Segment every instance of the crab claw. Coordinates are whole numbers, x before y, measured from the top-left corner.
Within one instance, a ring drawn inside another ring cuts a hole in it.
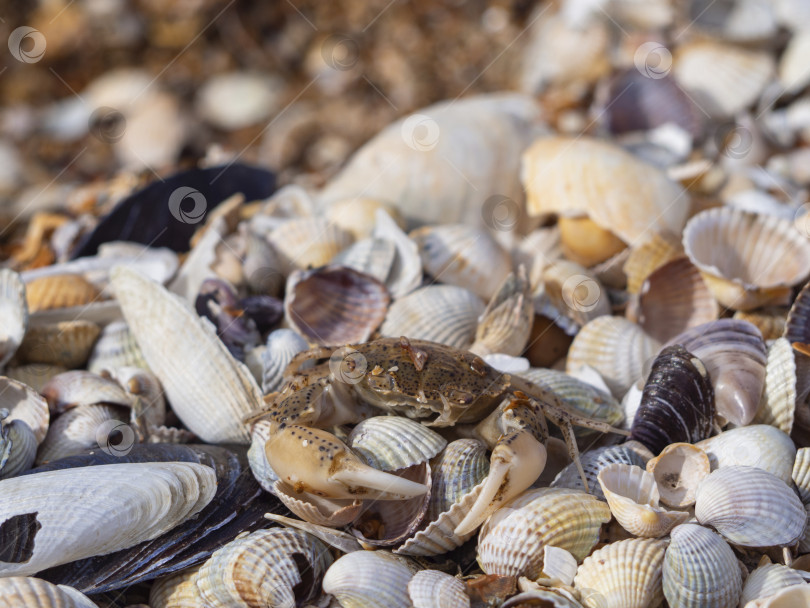
[[[280,429],[271,436],[265,445],[265,452],[268,462],[279,478],[290,485],[297,492],[305,492],[331,498],[369,498],[383,500],[403,499],[421,495],[429,491],[427,486],[373,468],[365,464],[342,442],[330,433],[321,429],[290,425]]]
[[[455,529],[455,534],[461,536],[472,532],[488,518],[492,513],[514,497],[530,487],[544,470],[547,456],[546,448],[529,431],[519,430],[501,438],[491,455],[489,472],[482,489],[471,509]]]

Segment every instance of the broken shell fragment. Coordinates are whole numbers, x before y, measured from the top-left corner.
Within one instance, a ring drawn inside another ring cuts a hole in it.
[[[709,458],[703,450],[696,446],[688,443],[675,443],[669,445],[656,457],[647,462],[646,470],[654,475],[661,501],[668,506],[676,508],[685,508],[693,505],[698,485],[711,471],[711,464]]]

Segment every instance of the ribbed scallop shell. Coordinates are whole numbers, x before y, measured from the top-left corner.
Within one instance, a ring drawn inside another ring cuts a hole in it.
[[[490,465],[485,444],[479,440],[464,438],[449,443],[442,452],[431,464],[432,472],[432,481],[431,496],[428,516],[431,520],[449,509],[486,478]]]
[[[195,578],[197,589],[203,601],[214,606],[293,606],[317,599],[322,577],[333,560],[326,546],[318,539],[301,531],[285,528],[273,528],[268,530],[259,530],[230,542],[213,553],[209,559],[199,568]]]
[[[731,429],[696,444],[700,448],[708,455],[713,470],[738,465],[757,467],[770,473],[786,483],[790,483],[792,466],[796,455],[796,448],[790,437],[782,431],[770,425],[753,425]]]
[[[129,408],[133,402],[133,396],[126,391],[120,384],[107,375],[106,377],[83,370],[72,370],[58,375],[50,379],[40,392],[47,400],[51,413],[55,415],[76,407],[97,404],[119,405]]]
[[[588,608],[645,608],[658,605],[663,600],[662,581],[663,560],[667,543],[662,539],[638,539],[623,540],[612,543],[596,551],[584,560],[578,570],[574,583],[576,589],[580,591],[582,597],[581,601]]]
[[[659,344],[645,333],[639,326],[623,318],[604,316],[591,321],[580,330],[570,347],[566,364],[566,372],[573,373],[583,366],[589,365],[598,371],[615,397],[622,397],[636,381],[644,378],[644,365],[658,350]]]
[[[771,303],[784,303],[790,294],[790,288],[806,279],[810,269],[810,242],[795,229],[791,222],[773,215],[759,215],[727,206],[703,211],[690,219],[683,232],[683,241],[686,253],[690,259],[701,271],[709,287],[720,304],[736,310],[750,310]],[[775,265],[772,260],[781,260]]]
[[[363,501],[358,499],[354,500],[330,499],[307,493],[297,493],[289,485],[278,479],[272,486],[272,493],[295,515],[305,521],[317,525],[332,527],[341,527],[351,524],[363,512]],[[399,503],[404,501],[394,501]]]
[[[309,217],[302,217],[285,222],[271,232],[268,236],[269,241],[278,254],[284,273],[288,274],[296,269],[317,268],[329,263],[337,254],[352,244],[353,238],[351,234],[323,218]]]
[[[92,372],[97,373],[104,369],[127,366],[133,366],[148,369],[146,362],[140,348],[125,321],[114,321],[102,329],[101,333],[94,346],[88,362],[88,370]]]
[[[561,488],[543,488],[526,491],[494,513],[481,529],[478,542],[478,562],[485,573],[506,576],[525,576],[536,579],[543,570],[543,545],[552,545],[566,549],[578,560],[583,559],[597,542],[601,525],[610,520],[610,511],[607,505],[594,497],[580,491]]]
[[[672,530],[670,543],[666,550],[663,567],[663,592],[670,606],[676,606],[682,608],[701,608],[710,606],[714,608],[735,608],[740,600],[742,585],[741,574],[735,554],[723,538],[711,530],[695,524],[683,524]]]
[[[267,460],[265,449],[265,445],[270,438],[273,425],[270,420],[258,420],[252,424],[250,433],[251,435],[251,444],[247,454],[248,461],[252,474],[265,491],[274,493],[274,483],[279,479]]]
[[[646,470],[654,475],[661,500],[666,505],[677,508],[685,508],[694,504],[698,485],[711,471],[711,464],[708,456],[703,450],[694,445],[686,443],[675,443],[669,445],[656,457],[647,462]]]
[[[323,580],[323,591],[336,597],[341,606],[355,608],[376,608],[383,606],[390,608],[411,608],[412,604],[408,592],[408,584],[417,570],[400,558],[381,552],[357,551],[345,555],[335,561],[326,573]]]
[[[678,258],[683,254],[683,248],[679,239],[669,233],[656,233],[643,242],[632,246],[628,257],[622,268],[627,277],[627,291],[633,295],[639,293],[644,282],[651,273],[668,262]]]
[[[797,450],[793,466],[791,477],[797,488],[802,501],[806,503],[810,503],[810,448],[804,447]]]
[[[102,404],[80,406],[69,410],[55,419],[50,425],[47,435],[39,448],[37,455],[37,463],[42,464],[80,453],[86,449],[96,447],[99,439],[98,434],[100,429],[105,423],[120,422],[122,427],[126,427],[129,419],[129,412],[124,408]]]
[[[391,299],[384,285],[372,277],[349,268],[338,266],[329,266],[315,270],[295,272],[288,278],[286,296],[284,301],[285,317],[288,323],[311,343],[321,345],[338,345],[366,342],[385,317]]]
[[[575,335],[579,328],[595,318],[610,314],[611,309],[607,291],[590,271],[576,263],[566,260],[558,260],[545,267],[542,274],[542,281],[535,293],[535,311],[551,319],[570,335]]]
[[[281,390],[284,383],[284,372],[295,355],[308,349],[308,344],[299,334],[289,328],[282,328],[272,332],[267,336],[266,349],[262,354],[262,390],[266,394]]]
[[[466,592],[466,585],[458,578],[437,570],[423,570],[416,573],[407,585],[407,589],[414,608],[470,608],[470,599]]]
[[[754,467],[730,466],[713,471],[699,486],[695,507],[695,516],[701,524],[712,526],[729,541],[738,545],[754,547],[787,546],[794,544],[803,534],[806,521],[805,510],[799,498],[787,484],[770,473]]]
[[[450,225],[425,226],[410,233],[410,238],[417,244],[425,271],[437,281],[465,288],[486,300],[492,297],[512,269],[510,254],[484,229],[466,225]]]
[[[803,608],[810,604],[810,585],[793,585],[789,587],[781,590],[767,598],[756,600],[746,605],[745,608]]]
[[[795,357],[792,346],[787,338],[782,337],[775,340],[769,348],[766,367],[765,384],[757,412],[752,422],[771,425],[790,435],[793,428],[797,395],[797,371]]]
[[[664,348],[653,363],[649,377],[643,389],[641,403],[634,416],[631,431],[631,438],[639,441],[656,454],[669,444],[679,442],[693,443],[710,435],[714,416],[714,395],[708,374],[702,362],[683,348],[677,345]]]
[[[0,446],[4,443],[10,446],[8,457],[4,463],[0,463],[0,480],[12,477],[31,468],[35,461],[38,445],[34,433],[26,422],[19,420],[13,420],[9,422],[3,421],[0,433]],[[0,419],[4,411],[0,410]]]
[[[687,329],[718,319],[719,312],[718,305],[695,266],[687,258],[683,257],[666,263],[651,273],[644,282],[640,291],[635,311],[632,317],[628,307],[628,317],[637,322],[650,336],[664,343]]]
[[[70,369],[81,367],[87,360],[100,333],[100,327],[91,321],[79,320],[57,322],[53,324],[34,325],[30,326],[17,352],[17,357],[25,362],[60,365]]]
[[[654,476],[640,467],[622,464],[614,464],[606,467],[599,473],[598,480],[613,515],[622,527],[635,536],[652,537],[660,537],[668,534],[671,529],[689,519],[689,514],[685,512],[671,512],[659,507],[659,493]]]
[[[427,461],[443,450],[448,443],[443,437],[428,427],[405,417],[393,416],[378,416],[364,420],[353,429],[348,439],[348,445],[372,467],[385,471],[391,471],[404,468]]]
[[[509,274],[489,302],[485,311],[480,318],[476,331],[475,342],[469,350],[482,356],[495,353],[513,356],[518,356],[523,352],[530,337],[534,315],[530,284],[526,275],[525,267],[521,265],[517,271]]]
[[[26,295],[30,312],[86,305],[102,297],[99,290],[82,276],[77,274],[62,274],[33,279],[26,284]]]
[[[75,589],[62,585],[55,585],[38,578],[17,576],[0,579],[0,608],[97,608],[96,604],[83,594]]]
[[[606,446],[593,449],[580,453],[580,460],[588,481],[590,493],[601,500],[606,500],[597,478],[601,470],[610,465],[616,463],[640,466],[644,466],[646,461],[639,453],[625,445],[618,445],[614,446]],[[550,486],[572,489],[584,490],[578,470],[575,463],[570,463],[554,479]]]
[[[0,275],[0,370],[10,360],[22,342],[28,323],[28,310],[25,285],[19,275],[11,269],[1,269]]]
[[[563,589],[541,587],[541,588],[523,592],[513,596],[501,605],[504,608],[523,608],[527,606],[540,606],[550,608],[582,608],[582,604],[569,597],[570,594],[564,594]]]
[[[349,268],[370,276],[384,284],[395,262],[397,253],[396,246],[390,241],[378,238],[366,238],[355,243],[337,255],[330,263]]]
[[[189,429],[204,441],[214,443],[227,442],[248,443],[249,435],[241,419],[261,405],[261,392],[247,368],[233,358],[217,335],[212,325],[192,312],[183,301],[160,286],[122,267],[117,267],[111,273],[113,286],[125,317],[143,352],[145,359],[160,381],[173,410]],[[172,336],[168,343],[165,336]]]
[[[646,240],[657,232],[679,233],[685,223],[689,207],[688,200],[680,186],[669,180],[661,170],[645,163],[615,144],[585,137],[545,137],[537,139],[523,155],[521,177],[527,193],[527,206],[530,214],[537,215],[552,213],[567,215],[587,215],[600,226],[610,231],[627,243]],[[628,205],[627,200],[633,200],[634,205]]]
[[[20,420],[28,425],[34,433],[37,442],[41,442],[45,437],[49,428],[50,415],[47,402],[41,395],[29,386],[21,382],[6,377],[0,376],[0,409],[9,409],[10,414],[7,421]]]
[[[781,564],[771,563],[761,565],[751,572],[745,582],[740,599],[740,605],[745,606],[751,601],[772,596],[783,589],[795,585],[805,585],[806,581],[798,571]]]
[[[149,596],[149,607],[154,608],[199,608],[204,605],[196,586],[195,580],[197,568],[184,570],[174,575],[158,578],[152,585]]]
[[[669,344],[679,344],[702,361],[710,375],[714,389],[718,414],[738,426],[750,423],[755,416],[765,382],[767,358],[766,348],[758,329],[748,322],[732,319],[720,319],[690,329],[673,338]]]
[[[394,301],[380,329],[380,334],[385,337],[397,337],[405,335],[412,339],[429,340],[457,348],[468,349],[473,343],[479,318],[486,308],[480,298],[470,291],[459,287],[446,285],[432,285],[420,289]]]

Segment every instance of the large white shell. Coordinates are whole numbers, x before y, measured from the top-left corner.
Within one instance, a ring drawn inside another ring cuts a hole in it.
[[[396,416],[376,416],[367,419],[355,426],[348,438],[348,445],[372,467],[385,471],[393,471],[428,461],[444,449],[447,444],[446,440],[435,431],[420,423],[404,417]]]
[[[411,608],[412,604],[408,592],[408,584],[416,571],[403,560],[382,552],[357,551],[345,555],[335,561],[326,573],[323,580],[323,591],[336,597],[342,606],[354,608],[376,608],[382,606],[390,608]]]
[[[766,367],[765,386],[756,415],[753,422],[771,425],[788,434],[792,431],[795,413],[797,396],[797,371],[795,357],[790,341],[785,336],[775,340],[769,348]]]
[[[38,443],[42,442],[48,431],[50,416],[48,405],[45,399],[35,390],[23,383],[0,375],[0,409],[9,409],[10,414],[7,421],[20,420],[25,423],[31,428]]]
[[[803,585],[807,583],[798,571],[781,564],[770,563],[759,566],[751,572],[745,582],[740,599],[740,605],[745,606],[751,601],[772,596],[784,588],[795,585]]]
[[[697,443],[697,447],[701,448],[708,456],[713,469],[719,469],[730,466],[741,465],[760,468],[774,475],[786,483],[790,483],[793,463],[796,456],[796,449],[794,443],[787,434],[772,426],[762,424],[735,428]]]
[[[437,570],[422,570],[414,575],[407,587],[414,608],[470,608],[470,599],[466,592],[466,585],[458,578]]]
[[[0,272],[0,370],[10,360],[23,340],[28,325],[28,308],[26,298],[25,286],[20,276],[12,270],[3,268]]]

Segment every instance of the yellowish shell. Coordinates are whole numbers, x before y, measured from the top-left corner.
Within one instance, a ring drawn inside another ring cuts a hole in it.
[[[783,335],[788,311],[783,307],[767,307],[763,309],[751,311],[736,311],[733,318],[747,321],[751,323],[759,329],[762,334],[764,340],[768,341],[775,340]]]
[[[199,608],[205,605],[195,583],[195,578],[198,568],[192,568],[175,574],[157,579],[151,587],[149,598],[149,604],[151,608]]]
[[[679,240],[670,233],[656,233],[650,239],[638,244],[634,244],[623,267],[624,271],[627,276],[627,291],[632,294],[638,293],[647,277],[658,268],[669,261],[681,256],[683,248]]]
[[[586,267],[590,267],[605,261],[623,250],[626,246],[624,242],[609,231],[601,227],[586,216],[575,217],[561,216],[558,221],[563,251],[567,258]]]
[[[75,589],[62,585],[55,585],[41,579],[30,577],[10,577],[0,579],[0,608],[97,608],[96,604],[86,596]]]
[[[305,217],[287,221],[271,232],[268,238],[271,244],[279,255],[281,266],[281,271],[288,275],[294,269],[316,268],[327,264],[339,253],[353,243],[352,235],[333,223],[328,222],[325,218],[313,218]]]
[[[33,313],[38,311],[85,305],[95,301],[101,298],[101,292],[81,275],[73,274],[62,274],[35,279],[26,284],[26,293],[29,311]]]
[[[768,563],[759,566],[751,572],[745,582],[740,600],[740,605],[745,606],[752,601],[770,597],[785,588],[796,585],[807,585],[800,572],[782,564]]]
[[[773,342],[768,350],[764,390],[753,423],[772,425],[789,435],[793,429],[797,396],[797,373],[795,357],[792,346],[787,338],[781,337]]]
[[[30,327],[17,353],[21,360],[32,363],[59,365],[70,369],[80,367],[86,362],[100,333],[100,327],[91,321],[75,320],[42,325],[34,325]]]

